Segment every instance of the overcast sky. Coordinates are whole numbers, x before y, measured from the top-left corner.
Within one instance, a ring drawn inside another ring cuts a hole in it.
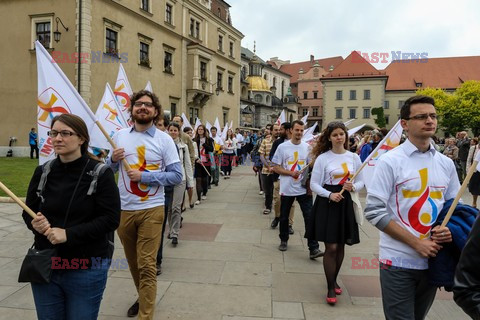
[[[369,0],[226,0],[231,6],[232,24],[245,35],[241,45],[252,50],[256,40],[257,55],[264,60],[277,56],[281,59],[296,62],[308,60],[311,53],[317,58],[340,56],[347,57],[353,49],[368,53],[377,52],[389,52],[391,61],[391,51],[428,53],[428,57],[465,56],[480,55],[480,0],[403,0],[391,1]],[[383,69],[387,64],[373,64],[376,68]]]

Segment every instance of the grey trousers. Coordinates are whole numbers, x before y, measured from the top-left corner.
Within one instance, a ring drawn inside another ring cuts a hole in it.
[[[174,186],[173,197],[171,208],[171,214],[168,215],[169,231],[169,236],[178,238],[179,228],[180,230],[181,214],[182,204],[185,193],[186,185],[186,181],[184,180],[179,184]]]
[[[408,269],[396,267],[390,267],[380,263],[380,279],[382,292],[383,308],[386,320],[424,320],[435,298],[437,288],[428,284],[428,270],[422,270]]]

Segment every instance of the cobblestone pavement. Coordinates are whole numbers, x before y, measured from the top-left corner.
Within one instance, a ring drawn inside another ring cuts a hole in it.
[[[294,224],[295,234],[290,237],[288,251],[282,253],[277,248],[279,242],[278,231],[269,227],[275,214],[263,215],[263,196],[259,195],[258,181],[250,167],[240,167],[235,169],[230,180],[221,179],[220,185],[208,191],[208,199],[198,206],[184,212],[184,221],[179,238],[179,244],[176,248],[165,238],[163,272],[158,278],[158,292],[155,319],[216,320],[305,319],[309,320],[328,319],[381,319],[383,316],[379,285],[378,270],[363,262],[355,269],[353,260],[364,259],[370,261],[378,257],[378,231],[367,222],[361,227],[361,243],[352,247],[347,246],[345,258],[338,280],[344,291],[335,307],[330,306],[325,303],[326,283],[321,259],[309,260],[306,242],[302,236],[304,231],[303,220],[297,204]],[[0,319],[36,319],[35,310],[30,285],[17,282],[19,267],[28,248],[32,243],[33,236],[23,223],[19,207],[14,204],[0,203]],[[129,271],[117,268],[110,271],[99,319],[127,319],[126,312],[137,296]],[[452,294],[439,291],[427,319],[468,319],[453,301]],[[123,249],[117,237],[114,258],[124,259]],[[465,196],[466,203],[470,203],[470,197]]]

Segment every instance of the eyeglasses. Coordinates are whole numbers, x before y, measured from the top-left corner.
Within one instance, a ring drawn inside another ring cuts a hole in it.
[[[438,119],[438,115],[434,113],[429,113],[431,114],[420,114],[410,117],[409,117],[404,120],[417,120],[424,121],[428,119],[429,116],[432,120],[436,120]]]
[[[142,107],[140,106],[144,105],[149,108],[153,107],[153,103],[149,102],[146,102],[138,101],[134,103],[134,106],[138,107]]]
[[[49,137],[53,138],[57,137],[58,134],[60,134],[62,138],[67,138],[73,135],[77,135],[76,133],[66,130],[59,131],[53,130],[49,131],[48,130],[47,134]]]

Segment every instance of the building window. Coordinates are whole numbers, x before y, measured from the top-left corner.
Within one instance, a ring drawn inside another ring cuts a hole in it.
[[[228,91],[229,93],[233,93],[233,78],[234,77],[230,76],[228,78]]]
[[[306,116],[308,112],[308,108],[302,108],[302,116]]]
[[[221,17],[221,10],[222,9],[218,8],[217,13],[218,17]]]
[[[398,102],[398,108],[401,109],[404,104],[405,101],[401,100]]]
[[[224,126],[228,121],[228,112],[227,110],[223,110],[223,120]]]
[[[281,95],[282,99],[285,95],[284,94],[285,85],[285,81],[283,79],[282,81]]]
[[[224,36],[220,35],[218,37],[218,51],[223,52],[223,37]]]
[[[338,119],[342,119],[343,117],[342,112],[343,114],[342,110],[343,112],[343,108],[336,108],[335,111],[335,118]]]
[[[276,87],[276,77],[273,77],[273,87]]]
[[[200,22],[196,21],[195,26],[195,38],[200,39]]]
[[[199,108],[192,108],[194,107],[190,108],[190,120],[189,118],[190,123],[194,124],[199,115]]]
[[[140,63],[141,65],[150,67],[149,52],[149,45],[143,42],[140,42]]]
[[[171,103],[171,117],[175,116],[177,113],[176,103]]]
[[[254,101],[258,103],[261,103],[263,99],[261,94],[256,94],[254,97]]]
[[[230,57],[233,57],[234,55],[234,46],[233,42],[230,42],[229,45],[229,53]]]
[[[114,55],[118,55],[117,45],[118,33],[115,31],[111,29],[107,28],[106,31],[106,53],[109,54]]]
[[[165,12],[165,21],[170,24],[173,25],[172,12],[173,14],[173,6],[171,4],[167,3],[166,5]]]
[[[388,125],[389,123],[389,115],[386,115],[384,116],[386,124]]]
[[[201,80],[205,80],[206,82],[207,78],[207,63],[203,61],[201,61],[200,64],[200,76]]]
[[[303,99],[308,99],[308,93],[309,92],[305,91],[303,93]]]
[[[319,92],[315,91],[313,93],[313,98],[316,99],[318,98],[318,93]]]
[[[389,109],[389,101],[387,100],[385,101],[384,102],[384,109]]]
[[[190,20],[190,36],[194,37],[195,21],[192,17]]]
[[[312,116],[317,117],[318,115],[318,109],[320,108],[316,107],[313,107],[312,110]]]
[[[150,12],[150,0],[141,0],[141,9],[145,11]]]
[[[370,117],[370,108],[363,108],[363,118],[365,119],[369,119]]]
[[[355,108],[349,108],[349,119],[356,119],[356,113],[357,109]]]
[[[364,90],[364,100],[370,100],[370,90]]]
[[[200,39],[200,22],[195,20],[196,19],[191,18],[190,21],[190,36],[194,37],[195,38]]]
[[[343,91],[341,90],[337,90],[336,93],[336,100],[343,100]]]
[[[36,40],[37,40],[46,48],[50,48],[51,40],[51,23],[49,22],[38,22],[34,25],[36,25]]]
[[[356,100],[356,90],[350,90],[350,100]]]
[[[263,79],[268,80],[268,76],[265,72],[264,77],[265,78]]]
[[[165,51],[164,54],[165,54],[164,59],[164,71],[168,73],[173,73],[172,64],[172,53],[167,51]]]
[[[217,75],[217,87],[218,89],[223,91],[223,83],[222,85],[223,79],[223,74],[220,72],[218,72]]]

